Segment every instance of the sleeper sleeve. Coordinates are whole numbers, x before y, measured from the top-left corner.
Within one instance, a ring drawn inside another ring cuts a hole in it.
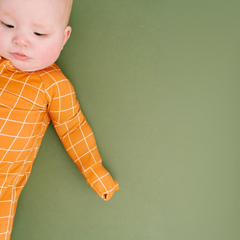
[[[59,81],[56,81],[46,89],[47,96],[49,100],[48,109],[49,114],[55,129],[61,140],[66,150],[80,171],[86,179],[87,182],[102,199],[109,200],[119,188],[118,183],[113,179],[108,171],[103,167],[102,162],[95,140],[93,133],[80,108],[78,101],[77,101],[73,87],[69,80],[63,79]]]

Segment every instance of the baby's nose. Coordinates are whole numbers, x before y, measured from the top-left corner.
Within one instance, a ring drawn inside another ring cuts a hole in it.
[[[17,45],[21,47],[28,47],[29,45],[28,41],[27,40],[24,36],[16,36],[13,40],[14,45]]]

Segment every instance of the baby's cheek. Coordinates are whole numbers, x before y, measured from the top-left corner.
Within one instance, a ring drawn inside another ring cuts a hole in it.
[[[0,28],[0,53],[2,53],[2,51],[6,50],[7,47],[10,47],[6,45],[7,41],[9,43],[8,45],[10,45],[11,41],[10,39],[7,39],[6,35]]]
[[[52,45],[50,47],[44,48],[39,53],[41,57],[41,63],[46,67],[54,63],[57,59],[60,53],[58,49],[57,50],[56,46]]]

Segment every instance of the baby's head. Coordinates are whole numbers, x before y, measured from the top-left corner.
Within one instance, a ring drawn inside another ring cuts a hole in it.
[[[54,63],[58,58],[63,47],[69,38],[71,33],[71,28],[68,24],[72,4],[72,0],[0,0],[0,56],[10,60],[15,67],[23,71],[33,71],[42,69]]]

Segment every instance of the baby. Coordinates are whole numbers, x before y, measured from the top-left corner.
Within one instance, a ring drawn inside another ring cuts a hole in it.
[[[32,166],[44,134],[50,121],[51,120],[66,150],[81,172],[90,186],[95,190],[97,194],[105,200],[109,200],[119,187],[117,183],[103,166],[101,160],[92,131],[81,111],[72,86],[55,63],[63,47],[71,35],[71,28],[68,24],[72,4],[72,0],[0,0],[0,240],[10,240],[14,217],[19,196],[30,174]]]

